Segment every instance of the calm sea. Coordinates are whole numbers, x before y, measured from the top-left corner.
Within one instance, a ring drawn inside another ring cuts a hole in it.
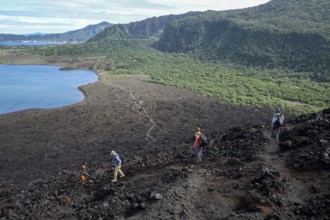
[[[77,70],[61,71],[59,66],[33,65],[0,65],[0,114],[8,113],[26,109],[47,109],[60,107],[76,103],[83,100],[84,96],[78,88],[79,86],[94,82],[98,80],[98,76],[93,71],[83,70]]]
[[[3,41],[5,42],[0,42],[0,45],[9,46],[33,46],[48,45],[63,44],[67,42],[59,42],[43,41]]]

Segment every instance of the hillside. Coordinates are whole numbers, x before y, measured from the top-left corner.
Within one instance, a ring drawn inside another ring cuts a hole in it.
[[[123,40],[130,37],[137,38],[146,38],[154,36],[160,36],[163,29],[171,23],[171,22],[175,20],[192,16],[197,16],[201,14],[201,12],[189,12],[189,13],[178,15],[171,15],[156,17],[149,18],[142,21],[134,22],[127,24],[122,24],[114,25],[106,29],[89,40],[89,42],[96,42],[108,40],[114,40],[118,39]]]
[[[185,14],[156,17],[133,23],[116,25],[95,36],[88,42],[101,42],[117,40],[129,42],[138,39],[149,39],[147,45],[163,52],[174,53],[186,53],[203,60],[210,60],[234,63],[240,65],[273,69],[282,68],[297,72],[307,72],[316,74],[315,80],[328,82],[330,78],[330,64],[329,60],[330,54],[330,15],[328,11],[330,2],[326,0],[315,1],[301,0],[297,1],[281,0],[273,0],[260,6],[237,10],[225,11],[192,12]]]
[[[330,2],[325,0],[321,1],[315,1],[301,0],[297,1],[277,0],[273,0],[268,3],[257,7],[239,10],[224,12],[216,12],[210,11],[203,14],[203,16],[177,20],[166,27],[158,42],[155,43],[155,48],[165,52],[174,52],[178,53],[182,52],[195,54],[202,59],[211,59],[215,60],[219,59],[250,66],[261,66],[269,68],[281,67],[291,69],[297,71],[317,71],[325,75],[323,80],[329,80],[329,74],[330,64],[329,60],[330,54],[330,15],[327,10],[330,6]]]
[[[269,137],[269,110],[237,107],[223,104],[216,100],[203,97],[187,91],[148,83],[132,78],[122,78],[121,80],[103,81],[84,87],[89,97],[86,102],[64,108],[46,111],[32,110],[1,116],[2,126],[8,133],[0,135],[1,143],[9,144],[10,148],[1,145],[0,161],[7,161],[1,166],[0,197],[0,218],[9,219],[29,219],[33,218],[52,219],[216,219],[327,219],[330,214],[329,203],[330,196],[329,179],[330,175],[329,144],[330,109],[310,115],[305,115],[288,120],[283,130],[280,146],[275,145]],[[202,126],[209,139],[209,144],[204,150],[202,163],[196,165],[191,151],[193,128],[196,124]],[[114,148],[124,156],[124,170],[126,177],[113,184],[111,180],[113,173],[111,157],[109,153]],[[80,162],[84,159],[89,160],[89,171],[95,178],[94,182],[84,186],[80,185],[79,172]],[[29,133],[28,138],[25,133],[22,128],[27,128]],[[25,150],[22,146],[30,146]]]
[[[0,41],[45,41],[66,42],[76,42],[76,41],[80,42],[84,42],[101,32],[106,28],[113,25],[107,22],[103,22],[98,24],[93,25],[89,25],[81,29],[76,30],[63,33],[54,34],[34,35],[27,36],[23,35],[1,34],[0,35]]]
[[[328,1],[305,1],[273,0],[263,5],[240,10],[222,11],[192,12],[180,15],[171,15],[151,18],[127,24],[112,25],[92,38],[88,42],[77,45],[65,45],[35,48],[31,50],[19,48],[11,51],[5,48],[1,51],[3,61],[9,63],[17,63],[15,56],[22,54],[21,59],[31,54],[42,56],[42,60],[57,60],[69,59],[71,67],[84,60],[93,60],[93,64],[88,64],[87,68],[106,72],[110,76],[125,74],[143,74],[151,77],[153,82],[190,90],[206,96],[215,97],[228,103],[262,107],[271,107],[278,105],[291,110],[297,114],[302,113],[319,111],[330,107],[329,38],[328,39],[329,28]]]

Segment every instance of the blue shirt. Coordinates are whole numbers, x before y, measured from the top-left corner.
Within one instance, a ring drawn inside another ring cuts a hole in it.
[[[115,161],[114,162],[115,166],[119,166],[117,165],[121,164],[122,160],[120,158],[118,154],[116,154],[115,157]]]

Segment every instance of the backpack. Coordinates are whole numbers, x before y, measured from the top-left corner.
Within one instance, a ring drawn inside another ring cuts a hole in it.
[[[280,115],[276,115],[276,121],[274,123],[275,128],[276,127],[281,127],[279,126],[283,125],[284,118],[282,114]]]
[[[200,135],[200,146],[203,147],[207,145],[208,144],[207,139],[207,138],[202,132]]]
[[[121,161],[121,165],[123,166],[124,160],[123,156],[118,154],[119,157]]]

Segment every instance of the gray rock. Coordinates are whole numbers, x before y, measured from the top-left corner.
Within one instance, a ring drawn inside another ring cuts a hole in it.
[[[164,197],[159,193],[158,192],[155,196],[155,199],[160,200]]]
[[[139,204],[139,208],[144,209],[146,208],[146,203],[143,202]]]
[[[163,198],[161,194],[156,192],[157,191],[153,191],[152,193],[151,191],[149,198],[152,199],[161,200]]]

